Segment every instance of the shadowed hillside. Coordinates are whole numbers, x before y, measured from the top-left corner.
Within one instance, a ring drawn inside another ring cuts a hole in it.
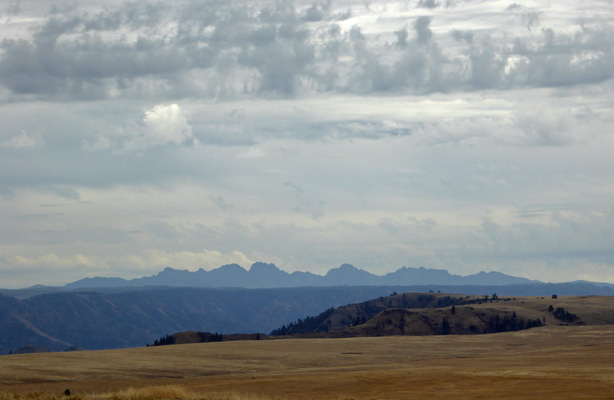
[[[76,346],[88,349],[98,349],[142,346],[172,332],[185,331],[207,331],[227,334],[257,332],[267,332],[304,315],[314,314],[332,306],[362,301],[398,290],[385,287],[338,287],[330,288],[257,289],[154,288],[113,293],[87,292],[69,292],[39,295],[26,299],[17,299],[0,295],[0,354],[5,354],[27,345],[61,351]]]

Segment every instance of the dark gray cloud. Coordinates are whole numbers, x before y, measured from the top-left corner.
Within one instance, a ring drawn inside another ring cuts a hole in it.
[[[435,0],[420,0],[418,3],[417,7],[421,8],[425,8],[432,9],[439,7],[441,4],[441,3]]]
[[[308,22],[315,22],[324,20],[330,13],[332,2],[333,1],[329,0],[327,2],[319,4],[313,4],[309,7],[303,12],[303,17],[302,19]]]
[[[0,44],[0,85],[15,95],[65,99],[143,98],[152,96],[169,99],[192,97],[226,99],[248,96],[292,97],[317,92],[353,93],[390,92],[422,93],[467,89],[508,89],[529,86],[562,86],[607,80],[612,77],[614,55],[611,24],[583,24],[579,32],[568,34],[545,27],[541,36],[507,38],[505,42],[491,40],[491,35],[469,30],[452,30],[453,37],[468,44],[460,53],[443,50],[431,28],[439,17],[421,16],[411,21],[414,36],[408,35],[406,29],[390,28],[389,33],[396,36],[395,46],[390,46],[378,36],[364,34],[364,29],[357,25],[342,32],[336,24],[339,18],[331,2],[313,4],[305,8],[297,8],[291,1],[267,5],[230,3],[213,1],[172,7],[163,3],[131,3],[97,12],[87,12],[71,9],[49,13],[30,37],[5,37]],[[521,9],[518,23],[532,30],[543,24],[541,11]],[[412,43],[439,49],[438,54],[416,47]],[[435,71],[436,79],[424,77],[424,71]],[[469,74],[464,63],[466,55],[470,60]],[[424,6],[435,6],[437,2],[424,2]],[[407,52],[399,57],[397,49],[403,49]],[[508,9],[514,12],[519,8],[512,5]],[[509,64],[516,57],[522,58]]]
[[[408,40],[408,33],[406,29],[401,29],[403,30],[396,31],[394,32],[397,37],[397,40],[396,45],[401,48],[403,48],[407,47],[408,43],[407,38]]]
[[[426,44],[431,40],[432,36],[432,32],[430,28],[431,20],[432,22],[432,17],[422,16],[417,18],[414,24],[415,29],[417,37],[418,44]]]
[[[538,26],[539,26],[542,18],[542,13],[537,11],[526,11],[528,12],[522,14],[521,18],[522,18],[523,23],[527,28],[529,30]]]
[[[459,41],[463,40],[467,42],[467,43],[471,43],[473,41],[474,35],[472,32],[468,31],[458,30],[456,29],[451,32],[454,39]]]
[[[522,8],[522,6],[520,4],[516,3],[512,3],[504,10],[508,11],[512,11],[517,10]]]

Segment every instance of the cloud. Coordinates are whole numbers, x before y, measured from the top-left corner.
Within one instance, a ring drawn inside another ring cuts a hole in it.
[[[303,20],[310,22],[315,22],[320,21],[327,17],[330,13],[331,8],[332,4],[331,0],[328,0],[327,2],[319,4],[313,4],[309,7],[303,12]]]
[[[155,105],[151,110],[146,110],[143,120],[145,127],[146,140],[153,145],[163,145],[171,143],[176,144],[182,144],[192,139],[192,130],[186,118],[177,104],[172,104],[168,105]]]
[[[171,145],[180,146],[193,144],[195,140],[192,133],[192,128],[183,112],[178,104],[160,104],[149,109],[145,110],[142,122],[143,127],[132,132],[128,132],[129,136],[120,151],[133,152],[139,152],[153,147]],[[108,139],[102,138],[98,138],[97,142],[90,146],[88,146],[88,150],[103,149],[108,148]]]
[[[433,0],[420,0],[418,3],[417,7],[421,8],[425,8],[432,9],[439,7],[441,4],[440,2]]]
[[[515,19],[505,36],[495,30],[475,29],[469,24],[461,30],[445,16],[405,16],[404,23],[414,23],[415,43],[438,48],[438,56],[426,57],[412,48],[409,37],[392,22],[373,33],[369,23],[350,12],[341,30],[336,3],[328,2],[302,6],[291,2],[243,4],[211,1],[203,8],[192,3],[170,4],[141,2],[127,3],[100,12],[84,11],[77,7],[49,14],[29,33],[5,38],[0,45],[0,86],[18,98],[65,99],[159,98],[171,103],[187,98],[231,99],[260,97],[271,98],[292,98],[320,93],[368,93],[397,92],[419,94],[453,90],[480,89],[508,90],[536,86],[556,87],[609,80],[614,69],[611,25],[596,18],[570,21],[565,29],[549,26],[551,22],[540,8],[527,9],[514,3],[507,8]],[[398,70],[399,63],[414,66],[423,62],[425,71],[437,71],[439,79],[406,79],[404,70]],[[433,33],[433,25],[440,32],[449,32],[458,40],[467,41],[467,47],[446,46],[445,41]],[[515,23],[532,31],[542,26],[543,36],[519,33],[513,29]],[[440,3],[421,0],[419,7],[434,8]],[[484,80],[468,74],[467,70],[486,72]],[[505,61],[518,56],[525,57],[523,62],[509,65]],[[476,19],[494,20],[485,9],[483,15],[477,12]],[[410,49],[410,55],[398,55],[399,48]],[[387,39],[396,35],[396,46],[390,46]],[[382,21],[393,17],[382,14]]]
[[[523,8],[522,7],[520,4],[516,3],[513,3],[504,9],[507,11],[511,11],[519,9]]]
[[[217,195],[219,196],[212,196],[211,199],[214,203],[216,206],[225,211],[227,211],[231,210],[235,208],[233,204],[221,196]]]
[[[519,113],[516,117],[516,123],[518,127],[526,137],[529,142],[549,146],[562,146],[574,141],[584,141],[585,138],[572,133],[577,131],[575,126],[575,120],[568,110],[558,109],[559,110],[526,111]]]
[[[425,16],[421,16],[416,19],[414,25],[417,36],[418,43],[423,44],[428,43],[432,36],[432,32],[430,28],[431,20],[432,22],[432,17]]]
[[[19,0],[11,0],[9,4],[6,5],[5,12],[10,15],[19,15],[21,12],[21,1]]]
[[[402,29],[394,32],[397,37],[397,40],[396,45],[401,48],[403,48],[407,47],[408,43],[407,38],[408,40],[408,33],[406,29]]]
[[[81,254],[77,254],[65,256],[59,255],[53,253],[49,253],[38,257],[30,257],[18,255],[7,257],[3,257],[2,263],[3,269],[8,269],[7,266],[10,265],[10,270],[15,271],[27,270],[30,274],[34,271],[43,271],[51,269],[58,270],[68,270],[98,268],[102,267],[106,264],[98,257],[88,256]]]
[[[542,18],[542,13],[537,11],[532,10],[534,11],[526,11],[528,12],[522,14],[522,19],[523,23],[527,28],[529,31],[533,28],[539,26],[540,23]]]
[[[459,41],[464,40],[468,43],[472,43],[474,35],[472,32],[468,31],[464,31],[456,29],[453,29],[451,33],[455,40]]]
[[[379,216],[370,222],[358,213],[352,221],[334,216],[325,218],[311,224],[228,221],[218,228],[211,242],[212,246],[220,246],[220,250],[176,251],[149,248],[135,249],[126,254],[96,256],[79,254],[62,256],[51,253],[36,257],[5,255],[4,269],[12,264],[12,270],[43,271],[51,268],[76,272],[80,277],[95,273],[107,276],[113,265],[121,265],[132,276],[154,273],[167,266],[191,270],[216,268],[222,264],[236,263],[245,267],[256,261],[275,259],[280,267],[289,270],[308,270],[324,272],[343,260],[379,273],[391,272],[403,265],[439,268],[451,268],[458,273],[470,273],[478,268],[487,268],[548,281],[560,281],[574,276],[571,272],[557,272],[557,265],[564,263],[587,266],[598,276],[606,273],[613,260],[610,253],[612,213],[597,215],[575,213],[560,207],[556,210],[541,207],[539,216],[507,220],[511,216],[505,212],[494,212],[488,217],[471,220],[453,219],[444,213],[405,212],[406,219],[389,212],[390,217]],[[245,251],[221,250],[230,244],[241,247]],[[194,241],[202,240],[202,231],[193,230]]]
[[[205,249],[199,252],[191,252],[187,251],[177,252],[169,252],[153,249],[143,251],[141,255],[135,255],[124,261],[130,267],[156,272],[165,267],[169,266],[179,269],[187,269],[193,271],[197,270],[201,268],[208,270],[216,268],[222,265],[236,263],[246,268],[255,262],[240,252],[234,251],[227,253],[223,253],[219,251]]]
[[[19,136],[16,136],[4,142],[3,146],[12,148],[17,149],[25,149],[40,146],[39,142],[26,134],[23,130]]]

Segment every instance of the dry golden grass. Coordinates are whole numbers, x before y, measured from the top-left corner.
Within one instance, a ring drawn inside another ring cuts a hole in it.
[[[488,335],[460,336],[403,336],[337,339],[299,339],[192,344],[120,350],[0,356],[0,399],[63,399],[67,400],[108,399],[208,399],[212,400],[313,399],[365,400],[372,399],[446,399],[450,398],[473,399],[614,399],[614,325],[566,327],[551,325],[523,331]],[[565,308],[577,313],[583,302],[603,302],[605,312],[612,299],[573,300],[565,299]],[[538,312],[551,301],[539,300]],[[61,395],[67,387],[72,392],[70,398]]]
[[[246,394],[228,393],[213,393],[205,394],[193,392],[179,386],[171,385],[166,386],[155,386],[143,388],[130,388],[116,392],[98,393],[93,393],[82,395],[74,395],[43,393],[36,392],[20,393],[0,393],[0,400],[155,400],[159,399],[190,400],[274,400],[274,398],[268,398]]]

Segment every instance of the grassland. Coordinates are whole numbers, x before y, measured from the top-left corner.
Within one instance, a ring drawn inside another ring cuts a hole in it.
[[[358,337],[338,339],[297,339],[208,343],[103,351],[0,356],[0,399],[155,399],[159,398],[227,400],[304,399],[442,399],[454,398],[475,399],[581,399],[614,399],[614,325],[548,326],[522,331],[483,335]],[[561,304],[575,312],[587,314],[581,304],[598,303],[604,312],[611,311],[612,298],[562,299]],[[526,304],[540,303],[534,299],[518,299]],[[70,388],[70,398],[61,394]]]

